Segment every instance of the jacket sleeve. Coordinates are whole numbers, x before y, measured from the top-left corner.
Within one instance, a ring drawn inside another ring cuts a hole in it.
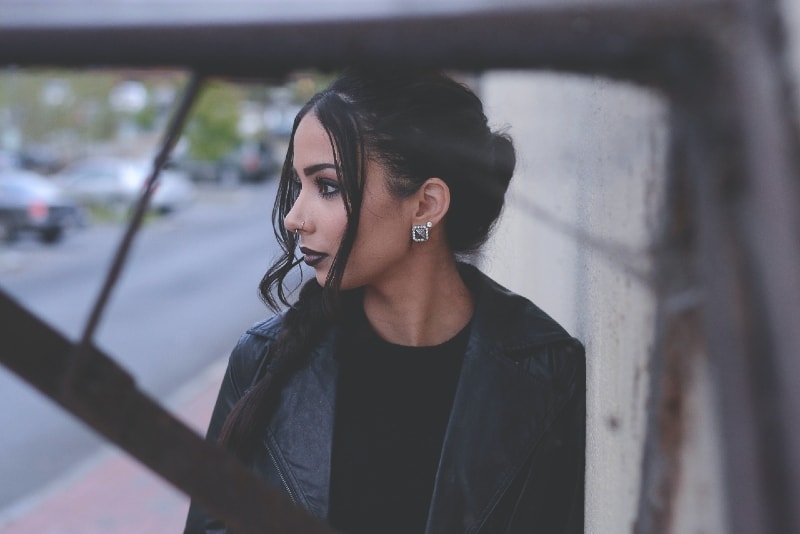
[[[520,477],[514,483],[515,487],[497,507],[494,526],[490,526],[484,531],[520,534],[544,533],[551,534],[582,534],[584,530],[584,506],[586,391],[585,358],[583,347],[576,339],[552,345],[545,349],[564,363],[559,373],[558,388],[567,392],[546,434]]]
[[[252,384],[264,362],[269,344],[267,339],[247,332],[240,338],[229,359],[228,364],[212,414],[205,440],[216,445],[219,438],[224,422],[235,405]],[[189,509],[184,534],[224,534],[228,532],[223,522],[210,516],[193,500]]]
[[[568,478],[566,492],[568,505],[566,513],[567,520],[563,530],[565,534],[583,534],[585,530],[584,522],[585,474],[586,424],[586,365],[584,348],[581,344],[576,342],[569,350],[569,354],[576,359],[576,372],[575,381],[576,385],[573,400],[568,404],[565,414],[565,424],[568,429],[565,441],[567,461],[574,467],[567,472]]]

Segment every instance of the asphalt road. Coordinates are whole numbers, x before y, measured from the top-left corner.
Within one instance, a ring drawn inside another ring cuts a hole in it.
[[[129,261],[98,330],[95,342],[133,374],[142,389],[162,400],[213,362],[226,356],[243,330],[269,313],[257,296],[257,283],[276,250],[269,220],[275,183],[238,190],[202,190],[195,205],[182,212],[149,222],[137,238]],[[0,244],[0,287],[72,339],[78,339],[123,230],[115,225],[96,225],[68,235],[56,246],[46,246],[29,239],[9,246]],[[0,509],[39,489],[97,450],[101,442],[93,433],[0,365]]]

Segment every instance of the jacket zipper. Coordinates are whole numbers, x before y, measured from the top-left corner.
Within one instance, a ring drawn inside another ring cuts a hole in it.
[[[282,484],[293,504],[297,505],[298,503],[294,492],[291,488],[278,462],[269,445],[265,442],[265,447],[268,453],[272,463],[280,479]]]

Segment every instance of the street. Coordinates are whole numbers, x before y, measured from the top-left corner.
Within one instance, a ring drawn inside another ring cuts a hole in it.
[[[96,344],[130,372],[143,390],[162,401],[216,360],[225,358],[243,331],[270,313],[258,298],[257,284],[276,251],[270,219],[276,181],[234,190],[202,189],[194,206],[168,216],[148,221],[137,237],[124,273],[115,289],[95,338]],[[71,233],[55,246],[46,246],[32,240],[0,246],[0,285],[2,289],[73,340],[79,337],[123,231],[122,226],[97,224]],[[0,499],[0,510],[45,485],[97,450],[102,442],[81,424],[0,365]]]

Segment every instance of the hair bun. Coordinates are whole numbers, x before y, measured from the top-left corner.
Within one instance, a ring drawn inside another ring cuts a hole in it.
[[[505,132],[491,134],[491,154],[490,173],[496,184],[501,187],[504,193],[507,189],[514,172],[516,164],[516,155],[512,140]]]

